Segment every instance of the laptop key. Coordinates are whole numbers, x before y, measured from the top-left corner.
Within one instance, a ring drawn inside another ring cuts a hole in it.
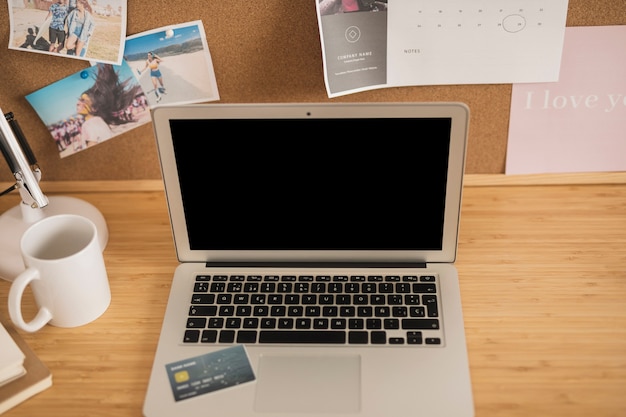
[[[384,329],[390,329],[388,330],[398,329],[400,328],[399,321],[399,319],[384,319],[383,321],[383,325]]]
[[[202,306],[194,305],[190,307],[189,312],[189,316],[215,316],[217,313],[217,307],[215,306]]]
[[[418,331],[416,332],[411,331],[407,332],[407,343],[410,344],[422,344],[423,340],[422,335],[422,333]]]
[[[382,329],[382,321],[381,319],[373,318],[370,318],[366,319],[366,328],[369,329]]]
[[[258,328],[259,323],[259,319],[257,318],[246,318],[243,320],[242,327],[247,328],[254,328],[254,329]]]
[[[261,328],[275,328],[276,326],[276,319],[274,318],[265,318],[261,320],[260,325]]]
[[[349,329],[364,329],[365,323],[364,319],[359,319],[361,318],[357,319],[349,319],[348,321],[348,325]]]
[[[224,318],[220,317],[213,317],[208,320],[208,328],[222,328],[224,325]]]
[[[215,299],[215,294],[193,294],[191,302],[193,304],[210,304],[214,303]]]
[[[307,329],[311,328],[311,319],[309,318],[299,318],[295,320],[295,327],[298,329]]]
[[[217,330],[203,330],[200,342],[205,343],[215,343],[217,340]]]
[[[385,331],[372,331],[370,337],[371,335],[371,343],[374,344],[386,344],[387,340],[386,333]]]
[[[237,343],[256,343],[257,333],[257,331],[247,330],[240,330],[237,334]]]
[[[316,329],[328,329],[329,325],[329,319],[325,318],[317,318],[313,320],[313,328]]]
[[[331,328],[336,329],[345,329],[347,325],[347,320],[342,318],[334,318],[331,322]]]
[[[201,318],[192,317],[188,318],[186,327],[189,328],[202,328],[206,327],[207,319],[202,317],[202,318]]]
[[[413,286],[413,293],[436,293],[436,288],[435,284],[418,283],[414,283]]]
[[[438,308],[436,296],[432,295],[424,295],[422,298],[423,304],[425,304],[427,309],[427,313],[428,317],[438,317]]]
[[[435,329],[439,329],[439,319],[402,319],[401,324],[402,322],[402,329],[420,330]]]
[[[305,330],[301,331],[288,331],[290,330],[281,331],[261,330],[259,336],[259,343],[292,343],[335,344],[345,344],[346,340],[346,331],[323,331],[317,330],[309,331]]]
[[[349,337],[348,339],[350,344],[367,344],[368,342],[368,332],[364,331],[350,331],[349,333]]]
[[[294,324],[294,319],[290,318],[279,318],[277,324],[278,322],[278,328],[286,329],[290,329],[293,328]]]
[[[183,342],[186,343],[195,343],[199,340],[200,336],[200,330],[186,330],[184,334]]]
[[[222,343],[233,343],[235,339],[235,331],[233,330],[221,330],[219,334],[219,342]]]

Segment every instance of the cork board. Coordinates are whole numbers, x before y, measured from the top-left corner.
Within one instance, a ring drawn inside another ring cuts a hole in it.
[[[202,20],[215,69],[221,103],[258,102],[361,102],[460,101],[465,103],[472,109],[466,171],[471,174],[495,174],[504,173],[512,85],[471,85],[408,87],[381,89],[328,99],[324,85],[321,52],[314,0],[285,1],[281,0],[233,0],[223,1],[191,0],[177,3],[160,0],[128,0],[127,36],[163,26]],[[144,125],[83,152],[61,159],[54,143],[45,127],[25,98],[28,94],[85,68],[88,63],[53,56],[9,50],[8,3],[0,1],[0,19],[4,22],[0,31],[0,106],[4,112],[13,111],[39,161],[45,181],[66,180],[109,180],[157,179],[161,176],[151,123]],[[570,0],[566,26],[626,25],[626,2],[622,0]],[[0,167],[0,181],[13,181],[9,168]]]

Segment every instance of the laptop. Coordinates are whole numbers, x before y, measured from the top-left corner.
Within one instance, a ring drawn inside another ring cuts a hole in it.
[[[463,103],[295,103],[286,104],[207,104],[154,107],[152,117],[177,257],[181,264],[175,269],[143,408],[145,417],[200,416],[239,417],[266,416],[349,417],[414,416],[473,416],[474,410],[458,276],[455,268],[469,112]]]

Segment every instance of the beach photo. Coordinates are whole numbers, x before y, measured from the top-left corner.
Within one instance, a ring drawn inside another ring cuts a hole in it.
[[[116,66],[109,64],[97,64],[41,89],[26,96],[27,100],[46,126],[56,144],[61,158],[73,155],[151,121],[150,109],[145,95],[127,63],[123,60],[122,65]]]
[[[127,37],[124,52],[124,59],[132,69],[146,96],[151,107],[162,104],[185,104],[219,100],[219,96],[212,62],[203,26],[201,20],[184,24],[163,27]]]
[[[126,22],[127,4],[125,0],[9,0],[10,33],[9,48],[23,51],[47,54],[100,63],[121,64],[123,57],[123,50],[126,32]]]

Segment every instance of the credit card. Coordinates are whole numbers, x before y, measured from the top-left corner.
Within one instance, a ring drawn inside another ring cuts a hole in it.
[[[165,365],[175,400],[178,401],[194,397],[255,380],[255,376],[243,344],[227,348]]]

